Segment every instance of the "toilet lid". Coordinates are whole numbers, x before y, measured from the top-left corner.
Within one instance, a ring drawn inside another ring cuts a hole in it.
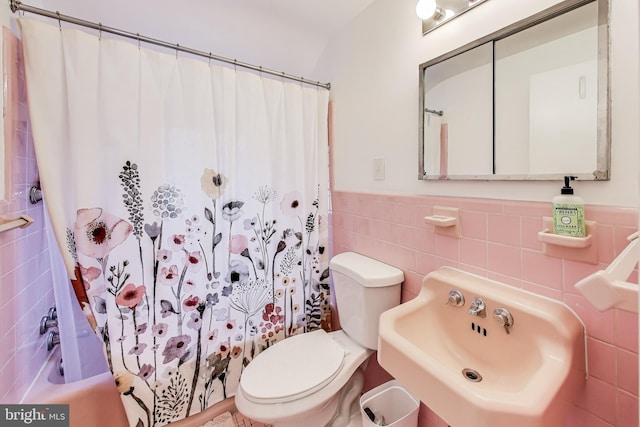
[[[245,368],[240,380],[241,387],[248,400],[264,403],[286,402],[304,397],[322,388],[336,376],[342,367],[345,354],[344,348],[330,337],[323,329],[301,334],[281,341],[261,353]]]

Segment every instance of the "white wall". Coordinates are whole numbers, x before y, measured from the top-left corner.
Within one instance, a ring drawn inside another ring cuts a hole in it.
[[[419,20],[414,13],[416,0],[376,0],[369,8],[330,42],[320,61],[319,74],[332,83],[332,97],[335,101],[334,151],[335,185],[340,190],[410,194],[425,194],[547,201],[560,192],[561,182],[451,182],[418,181],[418,65],[523,18],[556,4],[559,0],[490,0],[423,37]],[[580,182],[575,184],[576,192],[584,197],[586,203],[638,207],[639,181],[638,169],[640,130],[639,86],[638,1],[612,0],[611,33],[612,159],[611,180],[607,182]],[[386,181],[373,180],[373,158],[384,158],[386,163]]]

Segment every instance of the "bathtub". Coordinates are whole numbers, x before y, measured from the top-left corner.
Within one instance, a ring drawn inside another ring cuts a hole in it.
[[[41,404],[69,404],[70,422],[70,427],[128,427],[128,423],[123,406],[112,375],[108,371],[73,383],[65,384],[64,379],[58,371],[57,365],[60,359],[60,348],[58,347],[51,354],[44,366],[26,394],[22,403]]]
[[[60,350],[58,346],[51,354],[42,370],[32,384],[21,403],[38,404],[69,404],[70,418],[70,427],[125,427],[129,426],[119,393],[116,388],[112,374],[108,371],[73,383],[65,384],[64,378],[58,371],[58,363],[60,359]],[[234,401],[231,397],[208,408],[207,410],[180,421],[171,423],[171,427],[200,427],[208,421],[225,412],[236,413]]]

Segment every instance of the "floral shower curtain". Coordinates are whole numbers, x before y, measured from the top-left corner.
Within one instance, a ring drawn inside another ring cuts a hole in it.
[[[79,302],[101,338],[132,426],[159,426],[186,417],[234,394],[244,366],[263,350],[282,338],[323,327],[328,330],[330,322],[327,250],[327,125],[328,91],[274,79],[169,53],[162,53],[118,40],[102,38],[74,29],[23,19],[21,25],[31,122],[41,182],[56,236]]]

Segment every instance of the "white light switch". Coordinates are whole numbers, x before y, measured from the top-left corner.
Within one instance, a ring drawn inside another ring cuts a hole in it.
[[[385,163],[383,158],[376,158],[378,159],[374,159],[374,179],[377,180],[384,180],[385,178]]]

